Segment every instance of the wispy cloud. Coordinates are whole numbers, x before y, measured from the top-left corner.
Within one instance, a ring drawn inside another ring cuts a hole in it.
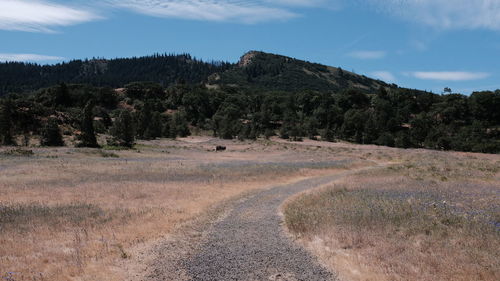
[[[269,5],[266,1],[244,0],[167,0],[107,0],[112,6],[124,8],[140,13],[152,16],[160,17],[223,22],[226,21],[248,23],[256,23],[274,20],[285,20],[299,16],[299,15],[283,7],[279,7],[274,5]],[[305,5],[307,1],[295,0],[297,1],[281,1],[282,3],[289,2],[289,5],[294,4],[296,5],[301,4]]]
[[[63,57],[55,56],[51,56],[35,54],[26,54],[4,53],[0,53],[0,61],[3,62],[28,62],[49,61],[61,61],[66,59]]]
[[[383,58],[388,54],[384,51],[355,51],[348,54],[350,56],[357,59],[379,59]]]
[[[99,16],[88,10],[40,0],[0,0],[0,30],[11,30],[35,32],[53,32],[55,27],[65,26],[77,24],[94,20],[99,18]]]
[[[370,75],[371,76],[373,77],[389,83],[394,83],[396,82],[396,78],[391,72],[387,71],[374,71],[376,72],[371,72]]]
[[[268,4],[273,4],[287,6],[292,6],[313,7],[325,7],[329,8],[334,9],[339,7],[341,3],[341,0],[265,0],[262,2],[270,3]]]
[[[409,20],[442,29],[476,29],[481,28],[485,29],[500,30],[500,0],[367,0],[372,4],[374,4],[380,11],[395,15],[405,20]]]
[[[479,80],[484,79],[489,77],[490,75],[489,73],[481,72],[468,72],[456,71],[434,72],[418,72],[413,72],[409,74],[415,78],[427,80],[451,81],[464,81]]]

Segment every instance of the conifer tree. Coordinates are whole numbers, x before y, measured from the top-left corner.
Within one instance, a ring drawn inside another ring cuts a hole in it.
[[[8,99],[7,98],[0,106],[0,145],[14,145],[15,143],[13,139],[12,132],[12,106],[13,108],[12,102]]]
[[[83,110],[83,115],[81,123],[81,131],[80,142],[77,146],[84,147],[99,147],[96,137],[93,122],[93,111],[94,105],[92,101],[89,101],[86,105]]]
[[[56,119],[54,118],[50,118],[47,123],[44,127],[41,134],[41,145],[46,146],[64,146],[64,143],[63,138]]]
[[[135,140],[135,135],[132,117],[128,110],[123,110],[115,121],[113,126],[111,129],[111,135],[112,133],[114,143],[120,146],[129,147],[129,148],[133,147]]]
[[[176,136],[172,136],[171,124],[171,120],[169,116],[165,116],[165,118],[163,121],[162,133],[162,137],[170,138],[174,138]]]
[[[149,126],[152,118],[152,108],[151,104],[148,100],[144,105],[139,115],[139,116],[137,124],[137,136],[140,138],[146,138],[146,137],[145,133]]]
[[[171,137],[173,137],[174,138],[178,136],[182,137],[186,137],[190,135],[189,127],[188,126],[188,122],[185,117],[185,114],[182,112],[175,112],[173,116],[171,122],[170,131],[171,129]]]
[[[70,105],[71,101],[71,100],[68,87],[67,86],[65,83],[61,83],[57,89],[56,87],[54,101],[55,105],[63,106],[67,106]]]
[[[335,136],[334,131],[330,123],[328,123],[326,128],[325,128],[321,137],[322,140],[326,141],[331,142],[335,141]]]
[[[162,123],[161,116],[159,112],[153,112],[152,115],[151,120],[144,134],[145,139],[154,139],[160,137],[162,134]]]

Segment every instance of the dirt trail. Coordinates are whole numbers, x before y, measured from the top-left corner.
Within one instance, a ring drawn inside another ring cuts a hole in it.
[[[289,238],[282,226],[282,218],[278,212],[280,205],[289,197],[300,192],[326,184],[353,172],[346,172],[333,175],[311,178],[290,184],[283,185],[255,193],[232,204],[226,213],[215,222],[208,225],[196,224],[183,233],[191,238],[182,237],[183,242],[175,239],[157,249],[158,253],[166,260],[157,260],[148,280],[215,280],[219,281],[232,280],[252,281],[257,280],[287,280],[291,281],[302,280],[313,281],[318,280],[337,280],[334,274],[330,272],[318,263],[316,259]],[[198,243],[196,247],[190,246],[186,247],[181,244]]]

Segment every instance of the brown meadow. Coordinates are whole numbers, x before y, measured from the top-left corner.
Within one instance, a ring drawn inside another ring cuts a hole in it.
[[[214,140],[207,138],[196,137],[177,141],[161,140],[141,143],[133,150],[62,148],[37,148],[23,149],[1,148],[0,155],[0,276],[9,280],[120,280],[130,278],[128,270],[123,268],[124,260],[132,262],[138,251],[148,246],[153,241],[170,233],[185,222],[197,217],[222,202],[252,191],[308,177],[332,172],[330,161],[342,159],[349,156],[325,155],[307,148],[297,148],[265,141],[251,143]],[[212,148],[220,143],[226,145],[230,150],[223,153],[212,152]]]
[[[409,150],[400,156],[398,163],[352,175],[324,188],[295,197],[284,208],[286,224],[289,230],[298,237],[301,242],[319,257],[324,264],[337,271],[341,277],[347,280],[500,280],[500,257],[498,251],[500,247],[500,184],[499,180],[500,162],[499,156],[418,150]]]
[[[468,213],[479,210],[498,223],[498,184],[499,158],[495,155],[438,152],[421,150],[401,150],[382,147],[308,141],[292,143],[275,139],[252,142],[226,141],[200,137],[142,142],[133,150],[121,150],[111,147],[101,149],[61,148],[0,148],[0,277],[9,280],[139,280],[134,263],[142,262],[136,258],[158,240],[167,237],[185,224],[226,202],[269,187],[306,178],[369,166],[388,165],[353,175],[324,189],[296,197],[286,208],[286,219],[289,227],[326,264],[353,280],[403,280],[414,273],[422,280],[436,276],[444,280],[462,276],[481,276],[485,281],[498,276],[498,254],[492,251],[498,244],[498,234],[480,222],[480,216],[465,219],[454,213],[432,214],[421,211],[399,219],[398,213],[430,203],[446,201],[447,206]],[[450,219],[451,226],[440,223],[427,235],[423,226],[434,227],[430,222]],[[356,213],[376,204],[381,213]],[[212,150],[217,145],[228,146],[228,151],[219,154]],[[331,163],[344,159],[346,165],[340,169]],[[462,272],[456,268],[468,264]],[[344,194],[341,201],[337,196],[339,192]],[[369,221],[378,221],[376,228]]]

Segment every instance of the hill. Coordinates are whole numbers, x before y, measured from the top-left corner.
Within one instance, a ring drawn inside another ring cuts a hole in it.
[[[0,96],[14,92],[28,92],[42,88],[52,86],[62,82],[76,84],[89,84],[93,86],[121,87],[126,84],[138,81],[149,81],[159,83],[162,87],[167,87],[179,81],[184,81],[188,83],[199,83],[205,80],[210,75],[217,72],[222,72],[229,68],[233,67],[233,64],[222,62],[206,62],[193,58],[189,54],[173,55],[165,54],[161,55],[157,54],[152,56],[111,59],[76,60],[52,65],[44,65],[16,62],[0,63]]]
[[[102,144],[133,147],[135,139],[173,138],[186,136],[193,132],[208,132],[225,139],[253,139],[278,135],[282,138],[299,141],[305,138],[333,141],[342,140],[358,143],[389,146],[500,153],[500,91],[476,92],[469,96],[453,93],[442,95],[402,88],[336,68],[276,55],[253,51],[244,55],[238,63],[203,62],[188,55],[158,55],[142,58],[76,61],[50,66],[16,63],[0,64],[0,87],[4,93],[15,92],[0,98],[0,144],[34,144],[50,145],[73,144],[93,147]]]
[[[0,96],[10,93],[28,92],[58,84],[62,82],[70,84],[87,84],[97,87],[111,87],[118,88],[132,82],[143,81],[154,82],[166,87],[173,85],[180,80],[192,84],[207,83],[208,87],[233,86],[251,89],[293,91],[311,90],[322,91],[337,91],[349,88],[356,88],[367,92],[376,90],[382,86],[391,86],[383,82],[337,68],[278,55],[261,52],[251,51],[242,56],[238,63],[231,63],[215,61],[207,62],[195,59],[188,54],[176,55],[157,55],[133,58],[77,60],[53,65],[42,65],[16,62],[0,63]]]
[[[383,81],[371,79],[363,75],[359,75],[339,68],[309,62],[279,55],[255,51],[251,51],[242,56],[238,64],[222,73],[218,73],[214,74],[209,77],[209,84],[214,85],[230,85],[248,88],[256,88],[262,90],[300,91],[304,90],[327,91],[335,91],[335,92],[349,88],[354,88],[369,92],[378,90],[381,86],[388,87],[395,87],[395,85],[389,85]]]

